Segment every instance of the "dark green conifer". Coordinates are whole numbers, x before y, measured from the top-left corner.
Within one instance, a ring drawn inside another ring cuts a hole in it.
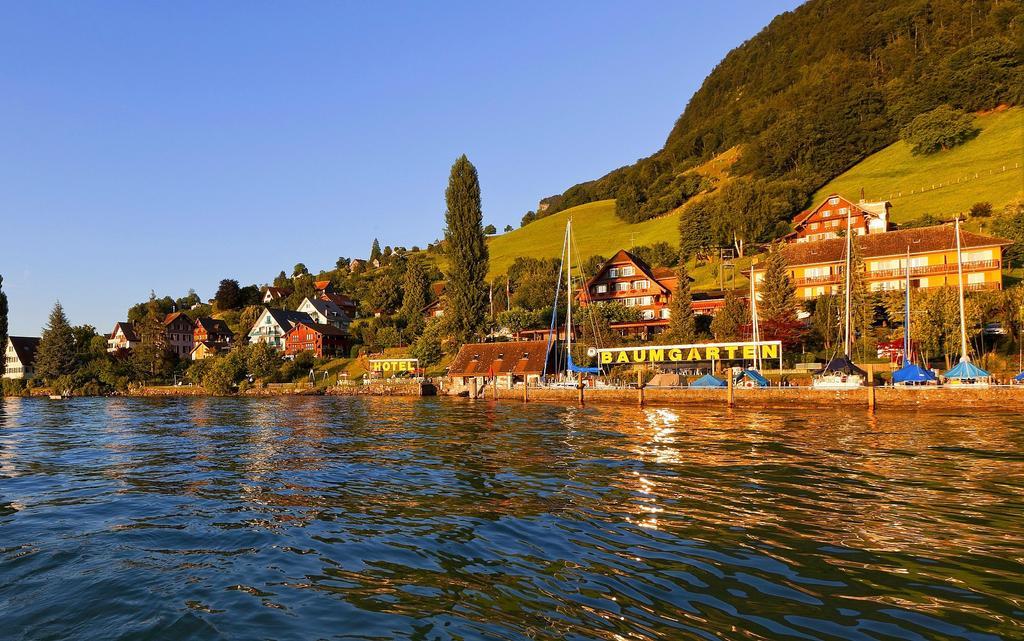
[[[448,330],[457,342],[467,342],[481,335],[485,323],[488,306],[488,290],[486,282],[489,260],[482,224],[482,213],[480,189],[477,171],[464,154],[452,166],[446,197],[447,208],[446,215],[445,243],[448,265],[446,292],[447,302],[445,317],[448,325]]]

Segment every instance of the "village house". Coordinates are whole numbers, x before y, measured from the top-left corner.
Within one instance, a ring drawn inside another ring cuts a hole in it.
[[[318,299],[333,303],[350,319],[356,318],[358,310],[358,304],[346,295],[336,292],[330,280],[316,281],[315,286]]]
[[[229,351],[234,346],[231,342],[226,342],[200,341],[195,343],[195,346],[190,354],[190,358],[194,361],[203,360],[217,354]]]
[[[351,322],[349,316],[342,311],[332,300],[316,298],[317,299],[305,298],[296,310],[306,314],[315,322],[321,324],[330,325],[339,329],[346,329]]]
[[[785,241],[799,243],[838,238],[841,232],[845,234],[849,217],[852,233],[859,235],[884,233],[892,229],[889,217],[890,203],[886,201],[878,202],[864,202],[854,203],[838,194],[831,194],[813,209],[805,211],[796,217],[793,223],[794,231],[785,237]]]
[[[310,351],[318,358],[327,358],[347,355],[351,345],[348,335],[345,331],[335,326],[313,322],[297,321],[286,334],[285,354],[290,357],[304,351]]]
[[[908,249],[910,254],[911,288],[956,287],[958,275],[955,229],[953,225],[929,226],[854,237],[856,248],[864,263],[867,285],[871,291],[903,290]],[[826,294],[839,294],[844,277],[846,243],[844,237],[825,240],[803,242],[784,245],[781,250],[789,268],[789,275],[799,297],[807,300]],[[964,282],[967,290],[1002,289],[1002,248],[1012,243],[1006,240],[961,230]],[[752,266],[755,283],[760,284],[764,276],[763,257]]]
[[[275,287],[271,286],[266,288],[266,290],[263,295],[262,301],[265,305],[287,297],[291,295],[292,290],[285,288]]]
[[[546,340],[490,343],[473,343],[463,345],[449,367],[448,375],[455,385],[470,386],[475,379],[476,389],[481,390],[487,381],[497,382],[498,387],[509,388],[525,381],[529,384],[535,384],[539,382],[547,364],[549,373],[555,370],[552,359],[553,349],[549,352]]]
[[[422,311],[423,317],[428,321],[434,318],[439,318],[443,316],[445,311],[445,297],[444,299],[445,286],[445,282],[437,282],[431,284],[430,288],[431,296],[433,300],[424,307]]]
[[[225,321],[208,317],[201,317],[196,319],[193,331],[193,340],[195,344],[203,342],[231,344],[234,339],[234,334]]]
[[[315,323],[308,314],[302,312],[265,307],[248,334],[248,341],[252,343],[263,342],[281,351],[285,350],[285,336],[297,322]]]
[[[183,359],[189,356],[194,346],[194,324],[190,317],[183,312],[174,312],[166,316],[164,320],[165,335],[168,348],[174,354]]]
[[[5,346],[3,378],[12,379],[30,379],[34,374],[34,365],[35,357],[40,341],[39,337],[28,337],[8,336]]]
[[[131,321],[124,321],[116,324],[107,341],[107,352],[116,352],[120,350],[131,350],[141,342],[134,325]]]

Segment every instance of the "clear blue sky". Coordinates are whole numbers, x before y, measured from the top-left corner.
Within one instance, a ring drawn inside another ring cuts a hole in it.
[[[5,3],[0,22],[0,269],[11,305],[11,333],[37,335],[54,301],[61,300],[73,324],[91,323],[104,333],[152,289],[159,295],[183,296],[190,287],[209,298],[222,277],[263,284],[301,260],[312,270],[331,266],[338,256],[365,256],[375,236],[385,245],[424,245],[442,235],[445,183],[452,160],[466,152],[480,172],[486,222],[502,227],[536,206],[537,200],[656,151],[693,92],[727,51],[758,32],[773,16],[798,4],[795,0],[750,0],[732,3],[680,2],[352,3],[340,2],[96,2],[83,0]]]

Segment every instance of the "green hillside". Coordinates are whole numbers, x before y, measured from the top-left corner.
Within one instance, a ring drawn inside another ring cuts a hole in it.
[[[636,245],[648,245],[661,240],[678,246],[678,212],[636,224],[627,224],[615,215],[615,200],[603,200],[568,209],[515,230],[489,239],[490,263],[490,276],[503,274],[516,257],[525,256],[537,258],[558,257],[561,252],[567,218],[572,217],[575,241],[579,249],[580,258],[585,259],[593,255],[611,256],[617,250]]]
[[[977,137],[958,147],[927,156],[913,156],[907,143],[899,141],[870,156],[826,185],[814,195],[813,204],[818,204],[827,194],[838,193],[857,199],[863,187],[866,200],[888,200],[892,202],[892,212],[895,222],[903,222],[931,214],[942,217],[965,211],[975,202],[988,201],[998,210],[1024,191],[1024,108],[1014,108],[1005,111],[979,116],[976,123],[982,130]]]

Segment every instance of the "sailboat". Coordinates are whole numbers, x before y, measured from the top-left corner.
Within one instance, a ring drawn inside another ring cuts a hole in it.
[[[962,261],[962,253],[960,233],[960,220],[959,215],[955,221],[955,229],[957,256],[959,304],[961,339],[961,353],[959,362],[943,375],[951,385],[961,387],[988,387],[991,374],[973,363],[969,355],[966,328],[964,283]]]
[[[761,364],[761,358],[759,347],[754,350],[755,357],[751,366],[742,368],[736,376],[735,381],[738,385],[749,388],[758,387],[768,387],[769,383],[760,372]],[[757,308],[757,301],[755,293],[754,280],[755,279],[751,278],[750,287],[752,334],[751,338],[754,343],[760,343],[759,318]]]
[[[902,387],[915,388],[938,384],[935,374],[931,371],[923,368],[914,363],[912,357],[911,322],[910,252],[909,246],[907,250],[905,270],[905,310],[903,348],[903,366],[893,374],[893,384]]]
[[[572,317],[573,299],[572,272],[572,218],[567,220],[563,246],[562,259],[559,269],[559,277],[556,287],[554,309],[549,336],[548,350],[550,351],[552,344],[556,344],[557,312],[560,295],[562,267],[565,266],[565,291],[567,308],[565,330],[565,361],[566,366],[564,384],[575,386],[582,383],[582,375],[599,375],[603,373],[600,367],[586,367],[575,364],[572,355],[572,346],[574,329]],[[546,379],[547,373],[545,364],[544,376]],[[558,358],[555,362],[562,362]]]
[[[852,214],[847,213],[847,222],[845,260],[845,296],[843,357],[833,357],[814,377],[812,381],[812,387],[819,389],[851,389],[863,386],[866,379],[866,372],[855,365],[850,358],[851,346],[851,267],[852,233],[851,218]]]

